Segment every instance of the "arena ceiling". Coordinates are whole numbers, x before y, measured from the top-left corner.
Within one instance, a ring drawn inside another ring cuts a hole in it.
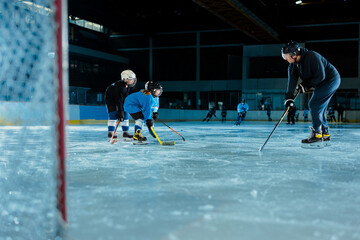
[[[130,0],[126,1],[112,0],[70,0],[69,5],[69,14],[78,17],[101,24],[109,28],[115,34],[149,34],[161,32],[226,29],[235,28],[244,34],[247,44],[275,43],[291,39],[303,40],[312,39],[340,39],[359,38],[360,8],[360,0],[235,0],[156,0],[152,1],[146,0]]]

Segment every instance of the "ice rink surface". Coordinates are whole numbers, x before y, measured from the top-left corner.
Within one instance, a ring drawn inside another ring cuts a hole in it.
[[[321,149],[301,149],[300,140],[309,136],[309,123],[298,123],[292,126],[281,123],[260,155],[259,150],[277,122],[245,122],[240,126],[234,127],[232,122],[223,123],[210,121],[209,123],[199,122],[171,122],[167,124],[186,138],[186,143],[175,133],[159,122],[154,127],[161,140],[176,140],[176,146],[161,146],[144,129],[144,133],[152,144],[138,145],[119,141],[112,145],[107,142],[106,126],[95,125],[77,126],[68,126],[68,153],[67,176],[69,235],[73,240],[108,239],[167,239],[171,240],[184,239],[222,240],[235,239],[260,240],[268,239],[280,240],[299,239],[348,240],[360,238],[360,126],[355,124],[339,125],[330,125],[332,145]],[[133,132],[133,123],[129,128]]]

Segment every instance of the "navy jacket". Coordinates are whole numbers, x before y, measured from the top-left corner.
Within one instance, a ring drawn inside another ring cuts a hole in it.
[[[314,51],[309,50],[305,48],[301,48],[301,57],[299,63],[293,63],[289,64],[288,71],[288,84],[286,94],[286,99],[293,99],[296,86],[299,80],[306,89],[315,88],[327,83],[328,82],[334,81],[340,78],[339,74],[335,67],[326,59],[318,53]]]

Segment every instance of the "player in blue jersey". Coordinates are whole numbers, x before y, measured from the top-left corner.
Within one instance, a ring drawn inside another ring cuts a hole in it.
[[[245,99],[240,103],[238,104],[237,109],[238,115],[236,120],[235,125],[240,125],[241,123],[244,119],[248,110],[249,110],[249,107],[245,100]]]
[[[301,93],[306,93],[309,89],[313,89],[313,93],[311,98],[308,103],[310,112],[312,119],[312,131],[310,137],[302,140],[303,145],[325,141],[330,141],[330,135],[326,117],[326,111],[331,98],[339,87],[341,81],[340,76],[337,70],[333,65],[317,52],[309,50],[300,46],[297,42],[291,41],[282,47],[282,57],[289,63],[288,72],[288,83],[284,105],[287,107],[294,105],[294,93],[296,88]]]
[[[132,139],[134,137],[128,133],[129,127],[129,115],[125,112],[123,107],[125,98],[131,93],[133,88],[136,84],[137,80],[134,72],[130,70],[124,70],[121,74],[121,79],[107,87],[105,95],[105,100],[108,113],[108,138],[111,138],[115,129],[116,121],[119,120],[122,128],[123,134],[123,138],[128,138]],[[117,138],[116,134],[113,138]]]
[[[154,114],[153,110],[158,109],[158,98],[163,93],[163,89],[160,83],[155,81],[150,81],[145,84],[145,89],[143,89],[138,92],[130,94],[125,100],[124,107],[125,111],[129,113],[135,121],[135,133],[133,137],[134,140],[142,141],[146,141],[148,139],[143,136],[141,132],[144,120],[149,130],[149,132],[155,139],[155,135],[151,129],[154,124],[153,119],[157,118],[158,114]]]

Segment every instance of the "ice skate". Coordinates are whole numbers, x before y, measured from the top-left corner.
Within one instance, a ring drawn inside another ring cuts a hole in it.
[[[133,139],[137,141],[142,142],[147,140],[148,139],[141,134],[141,130],[139,128],[137,131],[136,129],[135,135],[134,133]]]
[[[322,135],[321,131],[315,131],[315,129],[311,127],[311,133],[309,138],[305,139],[302,140],[302,144],[301,147],[306,148],[322,148],[324,147]]]
[[[329,127],[326,127],[322,133],[323,142],[324,146],[328,146],[332,145],[330,143],[330,138]]]
[[[123,141],[129,142],[133,140],[133,135],[130,134],[126,131],[124,131],[123,134]]]
[[[240,126],[241,122],[237,121],[236,121],[234,125],[235,126]]]
[[[114,132],[109,131],[108,134],[108,141],[110,141],[112,137],[113,133]],[[113,140],[117,140],[117,135],[115,134],[113,138]]]

